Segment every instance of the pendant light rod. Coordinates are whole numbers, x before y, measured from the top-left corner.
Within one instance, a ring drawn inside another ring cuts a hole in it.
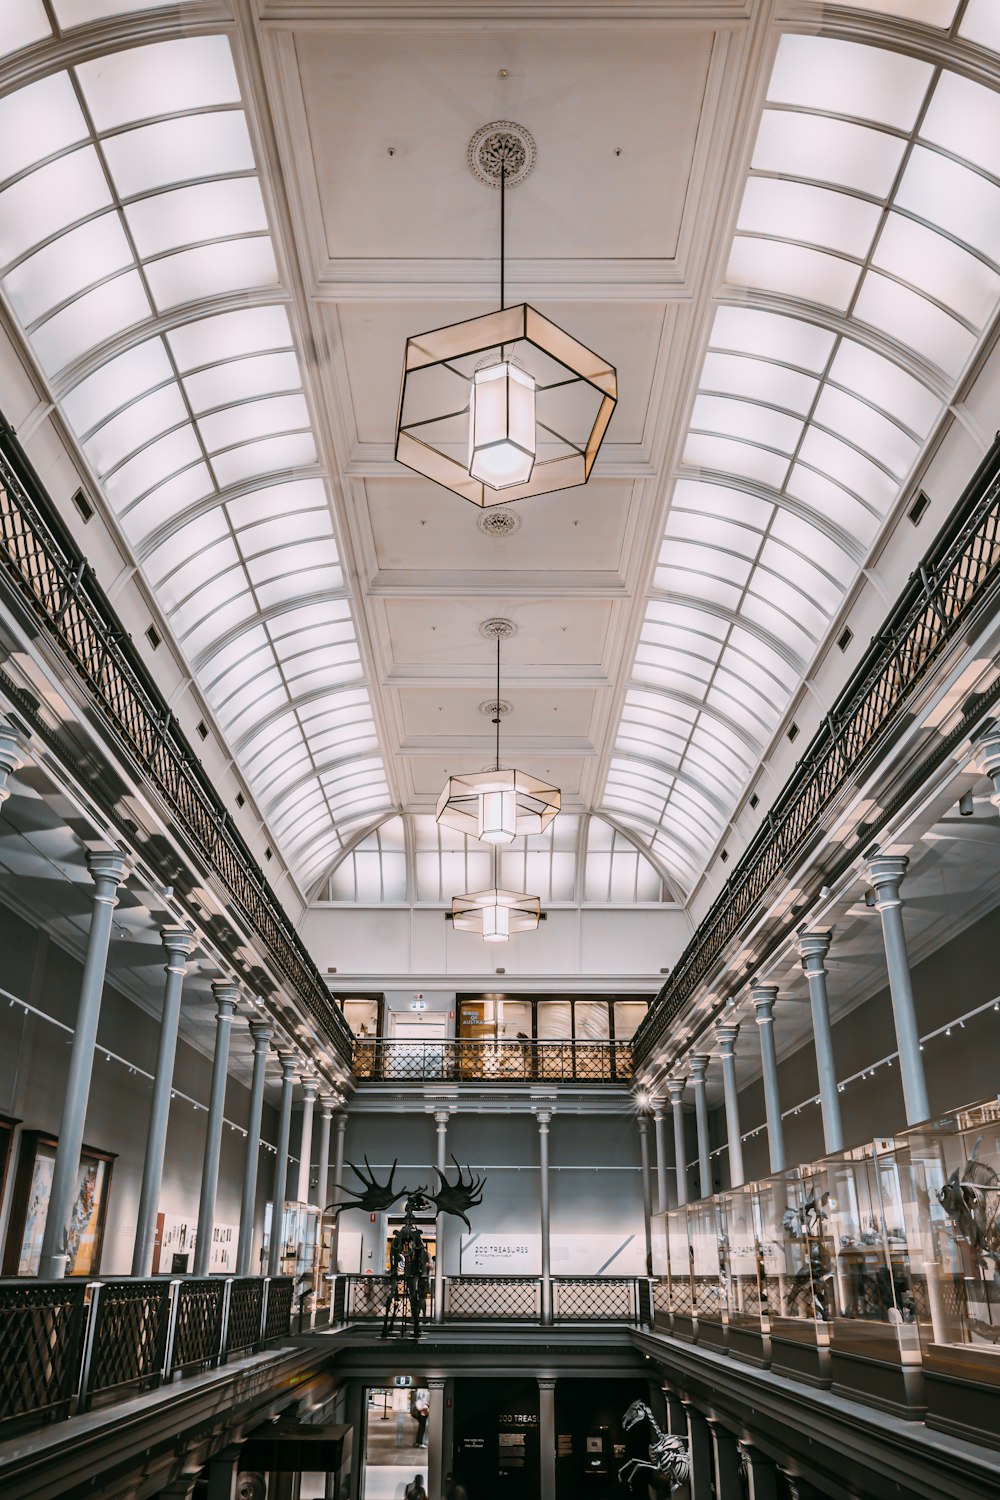
[[[500,196],[500,306],[501,312],[505,307],[505,191],[506,169],[506,151],[501,157]]]
[[[500,643],[501,639],[499,631],[496,638],[497,650],[496,696],[494,724],[496,725],[496,770],[500,771],[500,724],[501,720],[500,701]]]

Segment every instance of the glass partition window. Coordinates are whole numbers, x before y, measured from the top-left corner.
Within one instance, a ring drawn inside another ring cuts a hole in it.
[[[405,902],[407,893],[406,860],[402,819],[397,817],[389,820],[362,840],[335,868],[329,881],[329,899],[368,904],[391,902]]]
[[[767,1267],[766,1247],[759,1193],[757,1184],[746,1184],[721,1195],[719,1205],[723,1228],[728,1312],[731,1323],[757,1331],[766,1331],[767,1293],[766,1289]]]
[[[608,903],[658,902],[664,899],[663,882],[657,870],[630,839],[602,819],[592,817],[588,824],[584,898],[587,902]]]
[[[356,999],[347,998],[343,1002],[343,1013],[354,1035],[361,1039],[375,1039],[379,1033],[380,1004],[378,1000],[365,997]]]
[[[684,890],[698,879],[932,434],[995,317],[1000,291],[1000,93],[955,71],[904,53],[827,36],[786,33],[780,38],[734,238],[673,488],[663,544],[601,805],[654,855]],[[959,14],[954,0],[852,0],[852,4],[944,28]],[[960,38],[1000,49],[1000,6],[975,0],[961,11]]]

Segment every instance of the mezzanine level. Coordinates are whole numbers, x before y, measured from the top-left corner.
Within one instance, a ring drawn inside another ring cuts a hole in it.
[[[353,1068],[357,1083],[451,1083],[504,1084],[565,1082],[579,1084],[630,1084],[633,1074],[631,1044],[627,1041],[587,1041],[518,1039],[413,1041],[409,1040],[375,1039],[355,1042]]]

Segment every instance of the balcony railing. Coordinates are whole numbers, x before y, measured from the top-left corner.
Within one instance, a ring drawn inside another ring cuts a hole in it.
[[[552,1321],[556,1324],[604,1322],[635,1326],[653,1321],[650,1278],[629,1276],[552,1276],[551,1281]],[[442,1323],[471,1322],[541,1324],[543,1303],[543,1281],[541,1277],[519,1276],[463,1275],[444,1277]],[[391,1280],[387,1275],[337,1275],[332,1304],[333,1323],[381,1324]],[[427,1323],[435,1319],[434,1287],[429,1284],[423,1311]]]
[[[642,1062],[694,994],[722,952],[761,908],[773,881],[800,862],[823,835],[825,817],[844,786],[860,777],[902,725],[909,701],[951,641],[996,594],[1000,567],[1000,445],[997,441],[972,480],[944,531],[938,536],[843,693],[814,738],[766,820],[692,938],[633,1039],[636,1062]],[[846,869],[895,811],[891,801],[871,817],[823,878],[829,881]],[[785,927],[772,933],[771,947],[800,919],[798,906]],[[933,758],[940,761],[951,751],[950,737],[939,742]],[[753,955],[758,964],[767,954]]]
[[[346,1062],[350,1059],[351,1037],[345,1021],[331,1000],[326,985],[190,748],[82,556],[66,532],[11,430],[0,425],[0,568],[38,622],[44,626],[88,692],[105,725],[139,771],[157,788],[194,856],[222,881],[234,909],[262,943],[271,961]],[[38,731],[48,737],[47,725],[36,719]],[[34,718],[29,704],[23,710]]]
[[[539,1081],[557,1081],[590,1084],[629,1083],[633,1073],[631,1046],[627,1041],[604,1042],[507,1040],[474,1040],[411,1041],[378,1039],[355,1042],[353,1071],[358,1082],[424,1083],[445,1081],[508,1084]]]
[[[269,1340],[289,1335],[293,1294],[290,1278],[160,1278],[126,1278],[101,1281],[14,1279],[0,1280],[0,1431],[57,1419],[140,1388],[153,1388],[184,1370],[221,1365],[231,1356],[253,1352]]]

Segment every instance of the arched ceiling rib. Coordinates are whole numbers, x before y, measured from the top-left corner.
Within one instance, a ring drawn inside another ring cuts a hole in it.
[[[889,515],[937,419],[995,317],[1000,283],[1000,93],[905,50],[820,35],[786,34],[780,39],[728,262],[674,483],[666,529],[602,804],[659,849],[681,887],[692,888],[727,825],[717,806],[721,790],[731,815]],[[948,28],[960,14],[954,0],[887,0],[864,8]],[[957,41],[1000,47],[1000,8],[972,1],[958,20]]]
[[[307,888],[356,829],[391,805],[301,368],[229,39],[219,34],[157,42],[86,59],[0,97],[0,284],[111,505],[298,882]],[[0,15],[0,55],[54,36],[48,14],[37,0],[6,0]],[[147,0],[53,0],[52,13],[62,29],[154,8]]]

